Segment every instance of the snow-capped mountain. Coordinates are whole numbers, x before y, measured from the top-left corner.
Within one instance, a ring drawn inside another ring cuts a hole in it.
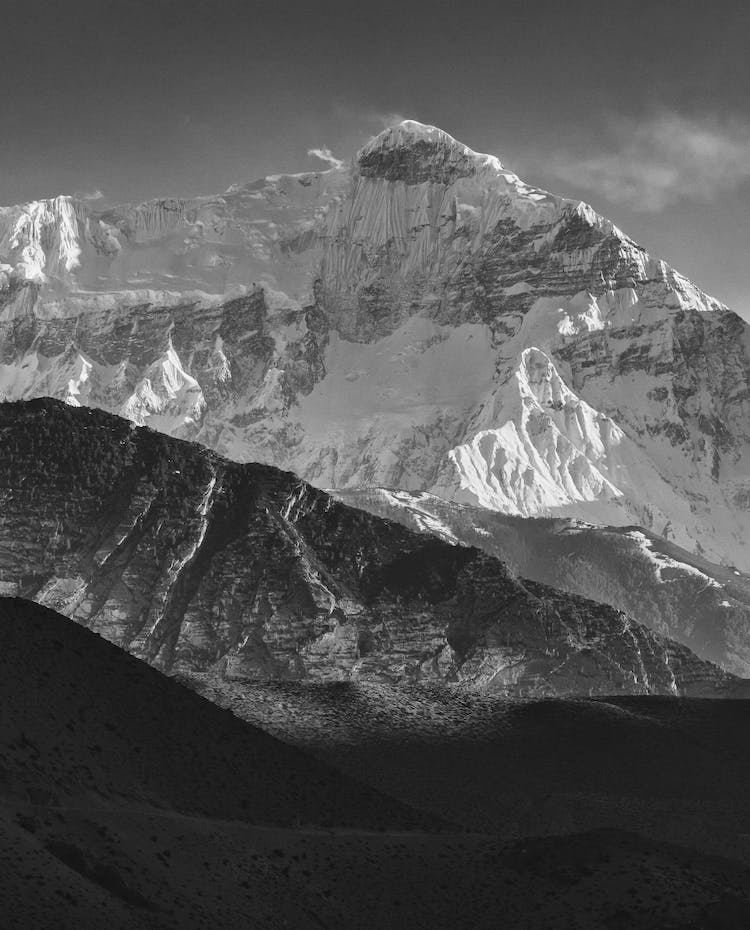
[[[750,329],[740,318],[645,251],[587,205],[531,188],[491,156],[475,153],[440,130],[407,120],[366,143],[351,164],[326,171],[270,177],[214,197],[160,201],[99,211],[65,196],[0,211],[0,391],[7,400],[50,395],[111,410],[176,436],[195,439],[236,460],[274,463],[322,487],[396,486],[520,515],[552,514],[617,525],[638,524],[714,561],[750,568]]]

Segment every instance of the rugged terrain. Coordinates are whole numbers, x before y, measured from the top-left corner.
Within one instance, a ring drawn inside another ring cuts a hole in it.
[[[386,688],[371,699],[348,684],[314,686],[317,696],[295,694],[293,682],[262,691],[276,710],[262,718],[290,736],[299,704],[318,707],[317,749],[335,760],[328,765],[251,727],[67,619],[35,604],[0,597],[0,765],[0,905],[7,930],[70,930],[192,928],[383,928],[497,927],[498,920],[533,930],[635,926],[653,930],[699,926],[733,930],[750,920],[750,814],[747,808],[747,702],[635,698],[606,701],[453,704],[444,692],[391,701]],[[351,730],[347,745],[321,725],[331,713]],[[421,711],[410,721],[392,727],[404,708]],[[442,722],[435,727],[429,716],[443,704]],[[260,695],[245,689],[245,709]],[[415,808],[392,796],[415,798]],[[343,773],[357,768],[359,782]]]
[[[528,186],[492,156],[475,153],[440,130],[407,120],[367,142],[350,165],[234,186],[219,196],[99,208],[64,196],[0,210],[0,390],[8,400],[47,395],[108,409],[171,434],[199,441],[232,458],[287,467],[319,487],[383,486],[426,491],[511,514],[569,516],[611,525],[637,525],[716,562],[750,569],[750,329],[741,319],[642,248],[588,206]]]
[[[735,569],[714,564],[640,527],[600,527],[566,518],[523,518],[445,500],[426,493],[384,489],[353,489],[334,492],[339,500],[455,544],[476,546],[503,560],[517,575],[617,607],[639,622],[690,647],[697,654],[743,677],[750,677],[750,576]]]
[[[227,680],[360,678],[393,682],[440,682],[515,695],[662,693],[715,696],[736,693],[738,679],[612,608],[516,577],[503,562],[475,548],[455,546],[349,507],[291,475],[268,466],[233,463],[192,443],[176,440],[107,413],[48,400],[0,404],[1,490],[0,581],[4,593],[26,597],[50,606],[169,673],[219,671]]]
[[[0,209],[0,401],[0,593],[0,914],[10,928],[348,927],[652,928],[737,927],[750,925],[749,681],[750,643],[750,327],[587,206],[528,186],[493,157],[476,153],[438,129],[406,121],[367,141],[351,163],[320,172],[272,176],[213,196],[104,207],[65,196]]]

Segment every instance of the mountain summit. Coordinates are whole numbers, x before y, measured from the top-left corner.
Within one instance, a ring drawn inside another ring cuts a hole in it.
[[[368,141],[349,166],[267,178],[208,197],[157,200],[99,210],[67,197],[0,209],[0,389],[7,400],[49,395],[111,411],[179,437],[197,440],[231,458],[279,465],[324,488],[399,487],[519,515],[549,514],[617,525],[637,524],[691,551],[728,565],[750,568],[750,331],[739,317],[646,251],[588,205],[530,187],[490,155],[477,154],[439,129],[406,120]]]
[[[461,177],[469,177],[484,169],[503,171],[502,163],[494,156],[478,154],[459,142],[443,130],[411,120],[405,120],[383,131],[363,147],[358,153],[357,162],[359,172],[365,177],[379,177],[389,181],[402,181],[408,184],[418,184],[427,181],[449,184]]]

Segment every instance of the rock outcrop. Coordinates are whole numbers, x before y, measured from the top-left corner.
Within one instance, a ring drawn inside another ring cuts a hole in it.
[[[529,187],[492,156],[477,154],[436,128],[406,120],[367,143],[352,164],[322,172],[273,176],[214,197],[157,201],[96,211],[67,197],[3,209],[0,217],[0,394],[9,400],[51,395],[79,404],[98,406],[179,437],[193,439],[237,461],[259,461],[291,469],[318,487],[386,486],[425,492],[518,515],[557,515],[616,525],[637,525],[714,561],[748,570],[750,560],[750,329],[742,320],[585,205]]]
[[[232,463],[194,444],[178,441],[105,413],[48,400],[0,405],[2,512],[1,593],[33,599],[68,616],[167,672],[216,671],[233,680],[264,678],[335,680],[356,678],[403,682],[444,682],[513,695],[645,693],[718,695],[735,690],[734,677],[609,607],[516,578],[502,562],[476,549],[454,546],[346,506],[294,476],[268,466]]]

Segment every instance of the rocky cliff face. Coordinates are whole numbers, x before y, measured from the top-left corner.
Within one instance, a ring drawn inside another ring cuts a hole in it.
[[[165,200],[96,212],[65,197],[0,211],[0,392],[10,400],[49,394],[75,403],[98,406],[179,437],[194,439],[237,461],[260,461],[291,469],[319,487],[387,486],[423,491],[512,514],[569,516],[616,525],[636,524],[715,561],[750,568],[750,328],[587,206],[529,187],[491,156],[477,154],[438,129],[407,121],[368,142],[351,165],[324,172],[271,177],[212,198]]]
[[[515,574],[618,608],[641,623],[688,646],[694,653],[744,677],[750,677],[750,576],[703,560],[641,527],[601,527],[563,518],[528,518],[512,516],[444,500],[428,494],[383,489],[336,491],[337,499],[454,544],[475,546],[505,561]]]
[[[266,466],[231,463],[193,444],[177,441],[105,413],[44,400],[0,405],[2,514],[1,593],[26,597],[56,609],[166,671],[213,671],[233,680],[260,678],[364,679],[456,683],[507,694],[654,693],[718,694],[734,689],[734,678],[686,649],[642,627],[614,609],[516,578],[502,562],[475,549],[453,546],[343,505],[290,474]]]

